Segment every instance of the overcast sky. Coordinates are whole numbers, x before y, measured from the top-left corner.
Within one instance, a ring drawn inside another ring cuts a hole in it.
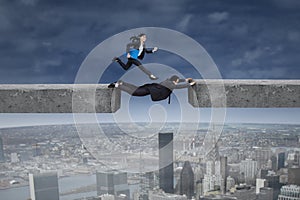
[[[102,1],[90,0],[86,1],[80,0],[0,0],[0,80],[0,84],[25,83],[73,83],[79,68],[86,57],[99,43],[116,34],[130,29],[142,27],[158,27],[167,28],[181,32],[192,38],[202,45],[215,62],[223,78],[228,79],[300,79],[300,73],[300,0],[294,0],[213,0],[209,1],[199,0],[152,0],[126,1],[118,0]],[[166,64],[178,70],[185,76],[199,77],[192,72],[190,68],[182,66],[184,62],[172,57],[164,51],[159,51],[154,55],[150,55],[145,58],[144,63],[153,62]],[[107,69],[105,75],[100,82],[105,84],[112,81],[126,73],[116,63],[112,63]],[[299,109],[293,109],[294,117],[299,115]],[[139,101],[140,108],[145,105]],[[110,48],[121,48],[118,46]],[[148,35],[149,40],[152,35]]]

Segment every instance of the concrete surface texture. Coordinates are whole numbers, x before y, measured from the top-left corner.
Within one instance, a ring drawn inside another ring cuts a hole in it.
[[[193,107],[229,107],[252,108],[293,107],[300,107],[300,80],[234,80],[222,79],[218,80],[210,79],[205,80],[196,80],[197,84],[189,89],[189,102]]]
[[[116,112],[120,107],[120,91],[116,89],[111,89],[107,88],[107,84],[77,84],[79,85],[71,84],[43,84],[39,85],[35,84],[30,84],[26,85],[18,84],[12,85],[4,84],[0,86],[0,113],[73,113],[109,113]]]
[[[107,88],[108,84],[26,84],[2,84],[0,87],[0,113],[93,113],[111,113],[115,112],[120,108],[121,100],[121,91],[117,89],[113,89]],[[195,107],[229,107],[252,108],[300,107],[300,80],[230,80],[222,79],[218,80],[209,79],[205,80],[196,80],[196,85],[189,88],[188,95],[189,103]]]

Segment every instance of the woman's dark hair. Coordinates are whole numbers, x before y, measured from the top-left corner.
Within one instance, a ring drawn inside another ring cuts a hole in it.
[[[147,35],[144,33],[141,33],[137,36],[140,37]]]
[[[138,36],[134,36],[130,37],[130,40],[133,42],[139,41],[141,39],[139,38],[147,34],[143,33],[140,33]]]
[[[172,81],[176,81],[180,78],[176,75],[173,75],[170,79]]]

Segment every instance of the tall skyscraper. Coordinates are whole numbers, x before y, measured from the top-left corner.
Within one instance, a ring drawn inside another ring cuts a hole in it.
[[[148,199],[148,195],[149,191],[153,190],[154,188],[158,188],[158,183],[157,178],[158,180],[156,173],[153,171],[149,171],[151,172],[140,173],[140,191],[138,192],[139,196],[139,199],[144,199],[140,197],[142,196],[147,199]]]
[[[39,144],[33,144],[32,147],[32,153],[33,157],[36,157],[41,155],[41,146],[40,148]]]
[[[20,161],[18,153],[14,152],[12,153],[11,154],[11,163],[16,163]]]
[[[185,161],[183,168],[180,175],[180,194],[183,195],[183,194],[187,196],[188,199],[192,199],[192,198],[194,195],[194,174],[191,166],[189,161]]]
[[[204,177],[204,172],[205,174],[204,168],[203,168],[200,166],[196,166],[194,169],[194,173],[195,181],[198,181],[203,179]]]
[[[285,185],[287,186],[282,186],[281,191],[280,189],[280,193],[278,197],[278,200],[300,200],[300,186],[294,185]]]
[[[300,168],[289,168],[288,171],[288,184],[297,185],[299,185],[300,187]]]
[[[0,162],[4,162],[5,161],[4,152],[3,141],[1,136],[0,139]]]
[[[273,200],[277,200],[278,198],[279,192],[280,194],[280,189],[282,185],[279,181],[280,176],[275,174],[269,174],[264,178],[266,179],[268,183],[268,187],[272,188],[273,190]]]
[[[235,197],[235,199],[240,200],[256,200],[257,198],[257,196],[255,192],[255,188],[250,186],[242,185],[238,186],[237,185],[236,189],[233,194],[230,194],[230,197]]]
[[[270,170],[265,169],[261,169],[260,172],[260,176],[258,176],[262,179],[263,179],[268,175],[269,171]]]
[[[275,173],[278,169],[278,163],[277,158],[274,154],[272,157],[271,155],[271,160],[272,166],[271,164],[271,168]]]
[[[222,177],[220,173],[220,161],[211,161],[211,160],[206,162],[206,174],[204,175],[203,184],[203,191],[204,195],[209,191],[217,190],[221,190]]]
[[[127,181],[127,173],[125,172],[120,172],[116,171],[112,170],[114,171],[98,172],[96,173],[97,191],[97,195],[99,196],[103,194],[108,194],[115,195],[116,197],[122,194],[127,196],[127,199],[131,198],[130,197],[129,187]]]
[[[263,187],[259,189],[259,194],[258,192],[256,200],[273,200],[273,189],[268,187]]]
[[[159,186],[164,192],[169,193],[173,193],[174,189],[174,183],[173,176],[174,178],[173,155],[173,133],[159,133]]]
[[[216,137],[214,131],[212,134],[213,136],[209,142],[210,144],[211,142],[212,146],[211,150],[207,153],[206,158],[206,172],[204,176],[203,183],[203,191],[204,195],[209,191],[216,190],[220,190],[221,192],[225,192],[225,188],[226,178],[224,181],[223,176],[226,176],[227,171],[226,168],[227,158],[223,157],[221,158],[219,152],[219,145],[217,137]]]
[[[256,150],[255,148],[254,154],[254,158],[257,162],[257,165],[259,169],[266,168],[267,162],[271,157],[272,156],[272,152],[270,148],[257,148]]]
[[[278,154],[278,160],[277,158],[278,162],[278,165],[277,163],[278,169],[279,171],[282,167],[283,169],[285,165],[285,154],[286,153],[282,152]]]
[[[255,181],[257,175],[258,169],[257,161],[256,161],[249,159],[245,159],[247,160],[243,160],[240,164],[240,173],[244,174],[246,184],[247,183],[253,183],[253,181]]]
[[[227,161],[227,157],[221,156],[220,159],[220,173],[222,178],[221,181],[221,193],[224,194],[226,193],[226,181],[228,174]]]
[[[58,177],[56,172],[51,172],[53,173],[30,174],[29,175],[30,194],[31,200],[59,200],[59,192],[58,181]]]
[[[295,165],[299,167],[300,167],[300,151],[295,151],[295,155],[294,164]]]
[[[203,193],[203,185],[202,181],[203,179],[199,180],[196,181],[196,186],[195,191],[196,189],[195,194],[196,192],[195,196],[195,199],[199,199],[201,195],[202,197]]]
[[[260,188],[267,187],[267,183],[266,179],[256,179],[256,194],[259,194],[260,192]]]

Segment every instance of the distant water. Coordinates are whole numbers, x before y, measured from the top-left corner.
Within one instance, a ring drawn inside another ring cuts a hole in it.
[[[59,179],[59,189],[60,193],[63,193],[80,187],[89,185],[96,184],[96,179],[95,175],[76,175],[78,176],[66,177]],[[25,186],[23,187],[13,188],[2,190],[0,190],[0,199],[3,200],[26,200],[30,197],[29,186]],[[91,192],[66,195],[64,196],[60,196],[60,200],[73,200],[77,198],[88,197],[97,195],[96,191]]]

